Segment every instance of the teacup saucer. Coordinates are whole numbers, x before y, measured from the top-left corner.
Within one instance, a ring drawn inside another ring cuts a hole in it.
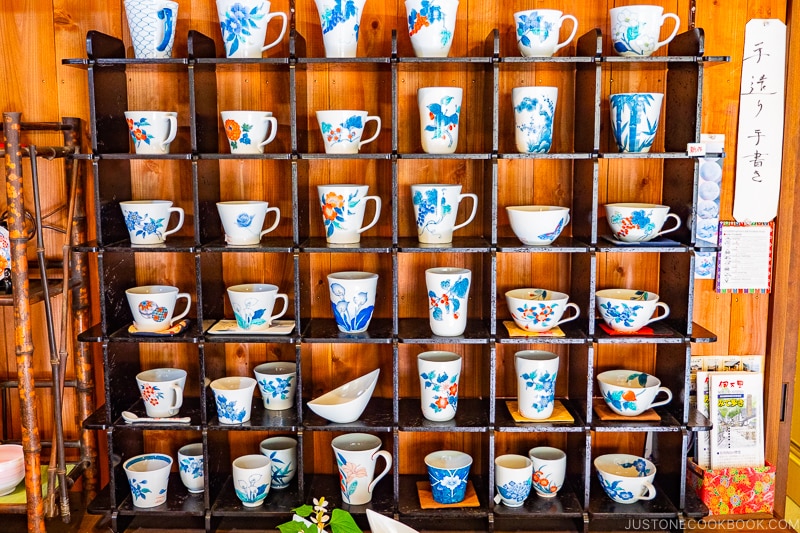
[[[274,320],[268,329],[257,331],[253,331],[244,329],[238,326],[236,320],[232,319],[223,319],[215,323],[212,327],[208,329],[207,333],[214,335],[288,335],[294,330],[295,320]]]
[[[605,240],[617,246],[640,247],[657,247],[680,246],[680,243],[674,240],[663,237],[657,237],[649,241],[639,242],[629,242],[617,240],[611,235],[606,235],[600,236]]]

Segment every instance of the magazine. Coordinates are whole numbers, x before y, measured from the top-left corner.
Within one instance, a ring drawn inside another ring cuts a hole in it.
[[[712,469],[731,467],[764,466],[763,374],[759,373],[741,372],[708,373],[709,399],[709,411],[712,427],[710,434],[710,465]]]

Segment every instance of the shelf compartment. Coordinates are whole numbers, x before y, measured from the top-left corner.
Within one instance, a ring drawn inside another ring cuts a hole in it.
[[[432,509],[421,509],[416,482],[421,481],[429,482],[429,477],[416,475],[399,475],[399,494],[398,511],[402,518],[417,519],[429,518],[434,519],[464,519],[468,520],[486,518],[490,513],[485,482],[482,477],[470,474],[469,478],[474,488],[480,504],[478,507],[459,507]]]
[[[562,487],[554,498],[544,498],[539,496],[532,490],[530,495],[525,501],[522,507],[510,508],[501,504],[494,505],[493,510],[496,520],[523,520],[527,521],[534,520],[538,521],[545,517],[550,520],[559,519],[583,519],[583,507],[578,496],[566,478]]]
[[[495,405],[495,419],[494,430],[499,432],[534,433],[547,433],[584,432],[586,428],[584,417],[580,414],[585,411],[585,401],[578,401],[567,398],[556,398],[562,403],[574,420],[573,422],[516,422],[510,413],[506,403],[514,398],[497,398]]]
[[[333,319],[321,319],[311,319],[302,334],[302,341],[308,343],[369,343],[390,344],[393,339],[393,323],[392,319],[373,318],[367,331],[360,333],[345,333],[341,332]]]
[[[303,427],[308,430],[316,431],[357,432],[391,432],[394,427],[393,402],[392,398],[379,398],[373,397],[358,420],[350,423],[336,423],[330,422],[314,413],[306,406],[303,419]],[[324,494],[327,498],[329,493],[319,493]]]
[[[270,489],[269,493],[261,506],[255,508],[245,507],[236,495],[234,490],[232,476],[228,476],[211,508],[211,515],[217,517],[235,517],[239,516],[258,517],[266,517],[276,515],[285,515],[289,520],[293,513],[292,509],[298,507],[304,503],[303,496],[298,489],[298,480],[294,479],[286,489],[278,490]]]
[[[373,237],[362,237],[359,243],[349,244],[329,244],[324,237],[311,237],[300,244],[300,251],[308,253],[335,253],[339,252],[346,253],[391,253],[393,248],[391,238]]]
[[[496,326],[496,342],[502,344],[583,344],[589,341],[589,337],[579,326],[568,323],[559,326],[565,335],[563,337],[555,336],[539,336],[511,337],[503,322],[508,321],[513,321],[511,317],[498,320]]]
[[[213,430],[240,431],[273,431],[296,432],[300,426],[297,409],[295,408],[277,411],[269,410],[263,407],[263,402],[260,396],[254,397],[251,409],[251,417],[249,421],[241,424],[220,424],[216,411],[216,403],[212,396],[208,401],[208,429]]]
[[[423,344],[487,344],[491,341],[486,323],[479,319],[468,319],[465,333],[459,336],[447,337],[433,335],[430,328],[430,323],[428,318],[423,319],[413,318],[400,318],[399,323],[398,338],[400,342],[406,343]]]
[[[196,516],[201,517],[205,516],[205,507],[203,494],[192,494],[188,492],[181,482],[177,472],[170,473],[167,492],[167,502],[152,508],[141,508],[133,506],[132,497],[129,490],[127,495],[120,503],[117,510],[120,515],[130,515],[174,517],[178,516],[191,517]],[[128,485],[124,472],[118,482]]]
[[[400,431],[445,432],[485,432],[489,430],[488,400],[467,398],[459,400],[455,418],[449,421],[441,422],[430,421],[423,416],[419,399],[399,399],[399,422],[398,427]]]

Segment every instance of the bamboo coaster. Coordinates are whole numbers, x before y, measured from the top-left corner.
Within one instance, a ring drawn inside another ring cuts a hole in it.
[[[515,400],[507,400],[506,403],[510,413],[515,422],[532,423],[552,423],[556,422],[563,423],[574,423],[574,419],[560,400],[556,399],[554,402],[554,407],[552,415],[548,419],[535,420],[524,417],[518,410],[518,402]]]
[[[167,329],[155,332],[143,331],[139,331],[133,323],[129,326],[128,331],[129,334],[139,336],[173,336],[182,333],[188,326],[189,322],[186,318],[174,324],[174,325]]]
[[[506,328],[510,337],[564,337],[566,336],[562,329],[558,326],[544,332],[538,332],[528,331],[518,327],[514,321],[503,321],[503,324]]]
[[[642,421],[661,421],[660,416],[651,408],[636,416],[628,416],[620,415],[611,410],[605,403],[599,403],[599,402],[594,405],[594,411],[600,420],[607,421],[631,421],[635,422]]]
[[[460,502],[452,504],[443,504],[436,502],[433,498],[430,481],[417,481],[417,487],[420,504],[422,509],[443,509],[452,508],[475,507],[479,507],[480,503],[471,480],[467,480],[467,486],[464,500]]]

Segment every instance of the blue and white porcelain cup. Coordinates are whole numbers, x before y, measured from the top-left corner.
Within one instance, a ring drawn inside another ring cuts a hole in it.
[[[405,4],[410,40],[416,57],[447,57],[452,46],[459,2],[458,0],[406,0]]]
[[[680,18],[675,14],[670,13],[664,14],[662,6],[650,5],[630,5],[610,9],[611,34],[614,50],[618,55],[629,57],[648,57],[659,48],[671,42],[679,30],[680,26]],[[664,41],[659,41],[660,32],[663,24],[667,19],[672,19],[676,22],[672,32]]]
[[[177,112],[165,111],[124,111],[133,146],[136,154],[157,155],[164,155],[169,153],[171,143],[178,133]]]
[[[269,458],[259,454],[240,456],[232,462],[232,479],[236,495],[245,507],[258,507],[262,505],[268,494],[271,487],[272,474],[271,470],[272,466]]]
[[[518,410],[523,417],[533,420],[544,420],[553,415],[556,383],[560,360],[558,354],[542,350],[525,350],[515,353],[515,370],[517,375],[518,391]]]
[[[451,450],[443,450],[430,453],[425,458],[434,501],[441,504],[453,504],[462,502],[465,498],[469,474],[473,460],[471,456],[463,452]]]
[[[425,275],[429,309],[429,320],[433,335],[449,337],[462,335],[466,329],[468,309],[468,304],[472,273],[468,269],[453,267],[438,267],[425,270]]]
[[[536,288],[521,288],[507,291],[505,295],[507,306],[514,321],[518,327],[527,331],[538,332],[546,332],[561,324],[577,319],[580,315],[580,309],[575,303],[568,303],[569,296],[564,293]],[[574,314],[562,319],[563,314],[570,308],[574,310]]]
[[[417,363],[420,384],[420,399],[423,416],[428,420],[435,422],[444,422],[452,420],[456,415],[457,411],[459,394],[459,383],[462,367],[462,357],[454,352],[442,351],[429,351],[418,354]]]
[[[596,292],[596,303],[599,314],[605,323],[614,330],[625,333],[634,333],[646,325],[665,318],[669,315],[670,310],[667,304],[659,301],[659,296],[652,292],[630,289],[604,289]],[[660,316],[654,317],[657,308],[661,308],[663,312]]]
[[[250,421],[253,399],[253,394],[257,383],[255,379],[248,377],[231,376],[217,379],[209,383],[214,395],[218,418],[221,424],[241,424]]]
[[[552,244],[559,236],[570,220],[569,208],[558,206],[528,205],[524,206],[507,206],[506,210],[512,231],[523,244],[529,246],[546,246]]]
[[[669,213],[669,206],[656,204],[636,203],[616,203],[605,205],[606,219],[615,239],[625,242],[647,242],[664,234],[677,230],[681,225],[680,217],[673,213]],[[672,227],[661,230],[667,219],[672,219],[676,222]]]
[[[360,333],[367,330],[373,314],[377,288],[378,274],[367,272],[347,271],[330,273],[327,278],[332,311],[338,328],[342,333]]]
[[[423,152],[430,154],[452,154],[457,150],[460,116],[463,97],[463,89],[458,87],[425,87],[418,90],[418,106],[420,115],[421,135],[421,141]]]
[[[519,507],[523,505],[525,500],[530,494],[532,486],[532,461],[527,457],[514,454],[499,455],[495,460],[495,485],[498,493],[495,497],[495,503],[502,503],[508,507]]]
[[[332,154],[357,154],[362,146],[375,140],[381,132],[381,118],[377,116],[369,116],[367,111],[359,110],[318,110],[316,114],[324,144],[325,153]],[[362,139],[366,124],[371,121],[376,122],[376,132],[370,137],[362,141]]]
[[[225,241],[228,245],[239,246],[258,245],[262,237],[276,228],[280,222],[281,215],[279,207],[270,207],[267,201],[225,201],[216,203],[225,234]],[[262,230],[266,216],[269,212],[275,212],[275,218],[274,224]]]
[[[243,330],[256,332],[267,330],[271,325],[273,321],[281,317],[288,311],[288,294],[278,292],[279,288],[272,284],[253,283],[236,285],[228,287],[227,291],[238,327]],[[275,306],[276,300],[282,300],[284,304],[281,312],[273,313]]]
[[[192,443],[181,447],[178,451],[178,466],[181,481],[190,493],[202,493],[204,490],[204,464],[203,447],[202,443]]]
[[[654,376],[641,372],[622,369],[601,372],[596,378],[603,398],[610,409],[621,416],[637,416],[652,407],[656,407],[668,404],[672,399],[672,392],[667,388],[661,386],[661,381]],[[655,397],[664,392],[666,398],[656,402]]]
[[[356,58],[360,21],[366,0],[349,0],[345,2],[341,0],[315,0],[320,19],[326,58]]]
[[[136,58],[171,58],[174,41],[177,20],[178,2],[166,0],[125,0],[124,4],[134,52]]]
[[[523,57],[551,57],[560,49],[568,45],[576,35],[578,27],[577,19],[571,15],[565,15],[561,11],[549,9],[533,9],[514,13],[514,18],[516,30],[516,37],[519,50]],[[559,42],[560,28],[565,20],[572,20],[572,32],[564,41]]]
[[[371,228],[377,223],[381,213],[382,201],[379,196],[371,196],[367,194],[369,189],[368,185],[344,184],[334,184],[332,185],[318,185],[317,189],[320,202],[323,222],[325,230],[326,241],[331,244],[354,244],[359,243],[361,234]],[[375,201],[375,208],[372,220],[367,224],[362,226],[365,213],[366,205],[369,201]]]
[[[518,87],[512,89],[512,101],[514,112],[515,134],[515,142],[517,151],[521,153],[546,153],[550,151],[553,141],[553,134],[554,116],[558,94],[558,87],[532,87]]]
[[[418,184],[411,186],[412,201],[419,242],[425,244],[444,244],[451,243],[453,239],[453,232],[466,226],[473,220],[477,212],[478,204],[478,198],[476,194],[470,193],[461,193],[462,185],[436,184]],[[459,224],[455,224],[460,202],[467,198],[472,199],[472,210],[465,220]]]
[[[646,153],[650,151],[656,135],[659,122],[663,98],[663,93],[619,93],[610,96],[610,111],[612,130],[616,144],[620,152],[627,153]]]
[[[288,19],[286,13],[280,12],[270,12],[271,4],[269,0],[217,0],[216,5],[221,28],[222,38],[227,58],[261,58],[263,52],[279,44],[284,35],[287,28]],[[283,21],[280,33],[276,39],[269,44],[265,44],[269,22],[276,17],[280,17]]]
[[[120,202],[120,206],[130,238],[131,245],[150,245],[163,244],[167,236],[180,230],[183,226],[185,213],[181,207],[172,207],[172,202],[165,200],[138,200]],[[172,212],[177,214],[177,221],[172,229],[167,229]]]
[[[613,501],[623,504],[630,504],[642,500],[652,500],[656,494],[656,490],[653,484],[656,468],[650,461],[638,456],[626,454],[607,454],[595,457],[594,464],[602,488]]]
[[[158,506],[166,502],[170,469],[173,461],[170,456],[158,453],[151,453],[131,457],[122,464],[127,477],[132,495],[132,502],[135,507],[142,508],[149,508]]]
[[[545,446],[540,446],[531,449],[528,454],[533,466],[533,487],[534,491],[538,496],[546,498],[554,498],[563,485],[566,473],[566,452],[557,448]]]
[[[293,438],[285,436],[278,436],[265,439],[260,444],[260,453],[270,459],[272,476],[271,483],[271,488],[275,490],[281,490],[287,488],[292,480],[295,476],[297,468],[297,441]]]
[[[294,407],[297,378],[296,374],[297,366],[295,362],[271,362],[258,365],[254,369],[254,374],[260,390],[264,407],[269,410],[284,410]]]
[[[275,139],[278,127],[277,120],[271,112],[239,110],[235,111],[224,111],[220,113],[224,129],[232,154],[260,154],[264,152],[264,147]]]

